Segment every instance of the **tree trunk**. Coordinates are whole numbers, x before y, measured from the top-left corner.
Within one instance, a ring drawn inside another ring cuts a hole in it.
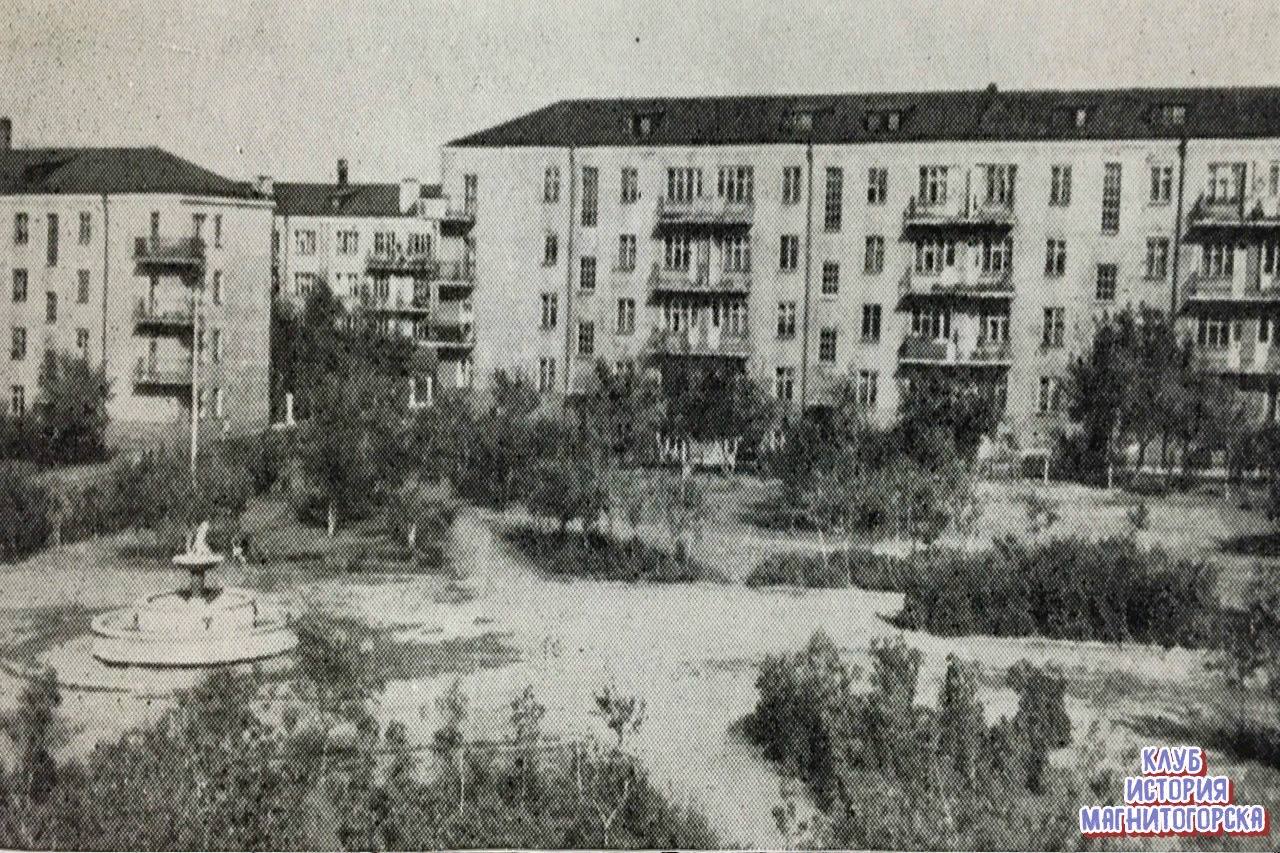
[[[412,552],[416,549],[418,526],[416,521],[414,521],[409,523],[407,534],[407,543],[408,549]]]
[[[335,537],[338,519],[336,502],[330,498],[327,508],[327,534],[329,538]]]

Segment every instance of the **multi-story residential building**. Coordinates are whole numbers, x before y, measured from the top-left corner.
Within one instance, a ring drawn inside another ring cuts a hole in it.
[[[276,199],[272,249],[274,285],[279,297],[298,307],[322,281],[350,308],[373,312],[386,331],[401,334],[434,351],[438,359],[435,379],[446,387],[468,387],[471,382],[471,351],[475,343],[472,297],[475,270],[467,217],[450,213],[437,185],[423,185],[409,178],[397,183],[351,183],[346,161],[338,161],[336,183],[277,183],[260,187]]]
[[[108,405],[114,443],[145,435],[149,441],[167,432],[185,435],[194,401],[205,436],[264,428],[268,419],[271,200],[259,198],[249,185],[228,180],[157,148],[12,148],[10,120],[1,119],[0,130],[0,277],[4,290],[0,297],[10,349],[0,360],[6,412],[21,417],[35,401],[44,353],[53,350],[75,353],[105,367],[113,395]]]
[[[465,200],[476,247],[475,313],[484,330],[475,346],[475,370],[522,369],[548,391],[571,392],[582,385],[588,363],[601,358],[624,369],[640,360],[687,359],[742,367],[797,407],[819,403],[834,376],[850,376],[866,408],[888,418],[915,377],[935,373],[988,380],[1007,395],[1006,420],[1032,445],[1046,439],[1063,406],[1062,384],[1069,364],[1086,353],[1097,321],[1126,306],[1176,310],[1199,347],[1203,365],[1258,393],[1257,414],[1274,417],[1280,362],[1275,324],[1280,302],[1280,89],[1217,89],[1001,92],[993,86],[981,91],[823,96],[571,101],[559,103],[448,144],[442,158],[444,193]]]

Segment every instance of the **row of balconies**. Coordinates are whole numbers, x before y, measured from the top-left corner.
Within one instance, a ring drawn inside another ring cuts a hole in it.
[[[429,252],[408,253],[398,250],[393,252],[371,252],[366,259],[366,270],[372,274],[403,274],[430,280],[437,280],[457,286],[473,286],[475,279],[475,259],[445,260],[436,258]]]

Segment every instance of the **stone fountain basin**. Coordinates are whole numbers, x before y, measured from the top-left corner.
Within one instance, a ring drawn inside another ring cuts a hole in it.
[[[250,591],[236,588],[226,588],[201,595],[173,592],[146,597],[132,606],[100,614],[92,622],[92,655],[103,663],[148,666],[209,666],[250,661],[281,654],[297,646],[297,637],[280,616],[264,612]]]

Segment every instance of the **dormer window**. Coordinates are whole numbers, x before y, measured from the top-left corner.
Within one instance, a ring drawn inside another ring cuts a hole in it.
[[[637,113],[632,116],[631,123],[631,131],[634,136],[641,138],[646,138],[652,136],[660,123],[661,117],[661,113],[655,112]]]
[[[1184,125],[1186,121],[1187,107],[1183,104],[1160,104],[1154,112],[1155,122],[1161,126],[1174,127],[1179,127]]]
[[[813,112],[808,110],[797,110],[787,114],[785,125],[787,129],[793,132],[810,132],[813,128]]]
[[[866,129],[873,133],[884,131],[896,131],[900,128],[902,116],[901,111],[895,110],[887,111],[871,111],[866,114]]]
[[[1089,118],[1089,109],[1086,107],[1078,107],[1074,109],[1073,121],[1076,128],[1081,128],[1085,126]]]

